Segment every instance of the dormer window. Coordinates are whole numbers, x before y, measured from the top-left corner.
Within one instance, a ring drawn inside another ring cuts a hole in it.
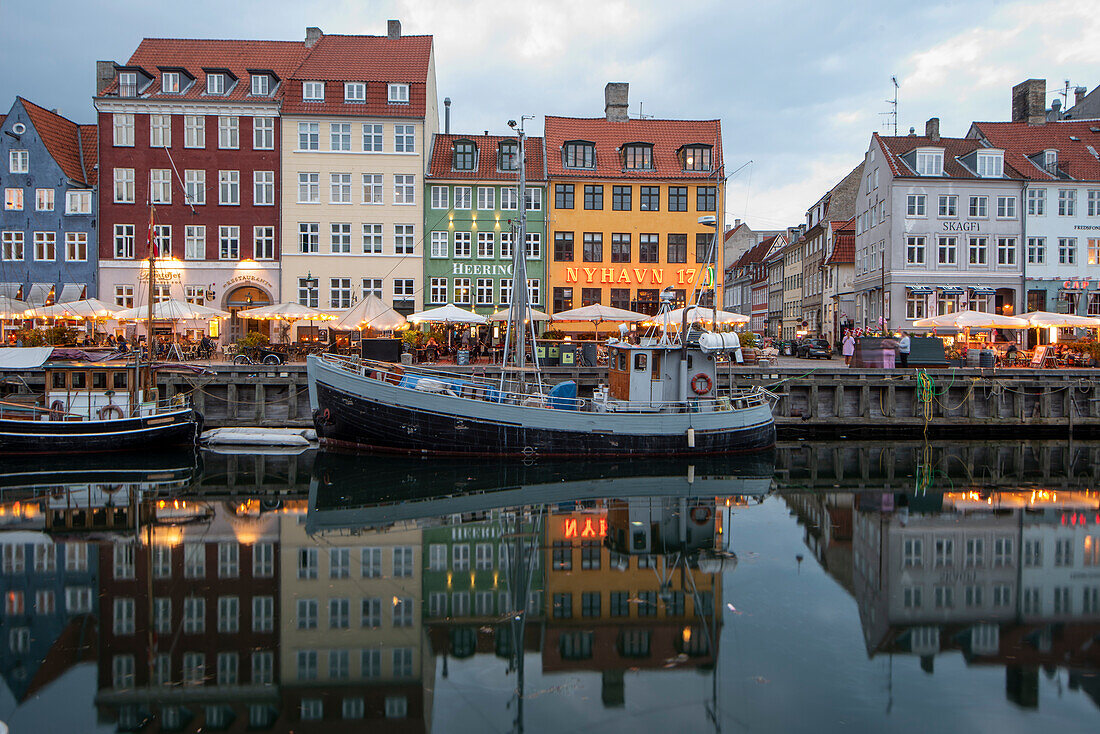
[[[1003,151],[979,151],[976,156],[977,160],[977,172],[980,177],[987,178],[1001,178],[1003,175]]]
[[[689,145],[682,148],[682,157],[683,169],[686,171],[712,171],[712,147],[708,145]]]
[[[513,142],[503,142],[499,144],[498,153],[498,168],[503,171],[511,171],[518,170],[519,166],[518,151],[518,145]]]
[[[409,84],[388,84],[388,103],[393,104],[409,104]]]
[[[325,87],[324,82],[316,81],[307,81],[303,83],[303,100],[309,102],[324,102],[325,93]]]
[[[345,102],[352,103],[364,103],[366,100],[366,84],[361,82],[347,82],[345,85]]]
[[[454,170],[463,171],[475,170],[476,166],[476,146],[471,141],[458,141],[454,143],[453,156],[453,166]]]
[[[120,72],[118,77],[119,87],[119,96],[124,97],[135,97],[138,95],[137,76],[136,72]]]
[[[563,147],[563,166],[567,168],[578,168],[595,169],[595,148],[594,143],[581,141],[573,141],[566,143]]]
[[[271,92],[271,76],[267,74],[251,74],[251,94],[257,96],[268,96]]]
[[[207,82],[206,90],[207,94],[216,95],[221,95],[225,93],[225,75],[221,73],[208,73],[206,78]]]
[[[177,94],[180,90],[180,76],[179,72],[162,72],[161,82],[162,92],[165,93]]]
[[[653,170],[652,145],[644,143],[631,143],[623,146],[622,150],[623,162],[623,168],[627,170]]]
[[[943,176],[943,150],[933,150],[917,151],[916,156],[916,168],[918,175],[925,176]]]
[[[1055,149],[1049,149],[1044,151],[1043,156],[1043,165],[1046,171],[1053,174],[1056,173],[1058,166],[1058,151]]]

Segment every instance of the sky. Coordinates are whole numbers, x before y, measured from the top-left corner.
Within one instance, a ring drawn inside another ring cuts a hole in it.
[[[543,115],[602,116],[603,88],[608,81],[629,82],[629,112],[665,118],[721,119],[728,184],[726,206],[727,223],[738,217],[757,230],[797,225],[812,204],[862,160],[873,132],[891,133],[892,75],[899,82],[897,128],[902,134],[938,115],[944,136],[964,136],[972,120],[1009,120],[1012,85],[1029,78],[1047,79],[1048,105],[1067,81],[1091,89],[1100,83],[1100,17],[1094,0],[924,2],[808,0],[445,0],[189,0],[184,4],[128,0],[82,3],[53,0],[0,0],[0,107],[6,111],[18,94],[80,122],[92,122],[95,67],[98,58],[125,62],[143,37],[302,39],[308,25],[330,33],[385,34],[387,18],[401,19],[404,34],[433,34],[439,96],[452,98],[452,131],[507,133],[506,120],[532,114],[528,134],[541,135]]]

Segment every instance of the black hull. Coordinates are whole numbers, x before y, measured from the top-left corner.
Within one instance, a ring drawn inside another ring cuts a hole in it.
[[[426,412],[382,404],[340,392],[317,380],[317,403],[321,408],[315,416],[315,425],[322,445],[352,447],[408,454],[474,455],[489,456],[664,456],[750,453],[772,448],[777,440],[774,423],[745,429],[695,433],[695,447],[687,447],[684,435],[640,434],[614,434],[544,429]],[[517,452],[499,447],[525,447]]]
[[[0,420],[0,454],[48,454],[118,452],[162,449],[177,445],[194,444],[201,429],[201,416],[191,410],[181,410],[176,412],[135,418],[99,421],[75,421],[71,422]]]

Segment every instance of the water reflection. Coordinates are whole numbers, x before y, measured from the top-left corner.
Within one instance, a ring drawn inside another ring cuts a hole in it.
[[[323,454],[175,454],[42,466],[6,462],[0,473],[0,588],[6,604],[0,623],[0,666],[15,723],[45,731],[59,714],[31,708],[32,701],[87,697],[86,727],[110,731],[330,731],[371,729],[411,731],[548,730],[569,711],[616,710],[617,728],[650,730],[666,711],[680,711],[688,728],[847,729],[831,725],[849,707],[865,707],[856,685],[817,703],[831,714],[813,723],[762,698],[745,699],[746,686],[783,685],[784,671],[746,677],[741,671],[782,667],[772,652],[802,634],[841,639],[845,625],[855,625],[863,641],[814,656],[804,645],[800,666],[828,663],[886,680],[891,709],[895,691],[930,674],[940,695],[968,686],[986,694],[977,705],[1004,716],[997,702],[1056,716],[1062,728],[1094,718],[1100,695],[1100,498],[1093,488],[1100,444],[956,444],[797,444],[763,457],[682,462],[519,463],[415,460]],[[94,665],[94,692],[73,684],[72,671]],[[985,669],[1001,671],[999,691],[981,687]],[[863,713],[865,726],[885,728],[891,721]],[[808,587],[817,573],[837,583]]]

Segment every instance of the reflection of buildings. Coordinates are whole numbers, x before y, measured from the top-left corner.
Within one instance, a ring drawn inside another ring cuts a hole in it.
[[[543,671],[596,670],[604,673],[604,705],[623,705],[625,695],[623,673],[627,669],[663,668],[669,665],[704,666],[714,663],[719,624],[715,616],[721,595],[720,559],[712,552],[718,545],[721,529],[713,498],[649,498],[643,499],[597,500],[559,506],[548,518],[546,559],[547,577],[548,628],[543,653]]]
[[[100,545],[99,566],[102,593],[98,607],[102,622],[97,705],[101,721],[115,721],[124,730],[155,719],[163,730],[221,729],[236,721],[261,729],[272,726],[278,717],[278,702],[279,580],[278,525],[275,515],[249,515],[247,506],[217,505],[198,512],[183,502],[156,502],[157,525],[139,529],[136,539],[121,536]]]
[[[1078,670],[1100,670],[1100,561],[1100,495],[1090,491],[1032,492],[1012,494],[964,492],[917,496],[866,494],[859,497],[853,530],[853,569],[854,587],[869,653],[905,653],[920,656],[923,668],[932,673],[935,654],[948,650],[961,650],[970,662],[1005,664],[1008,697],[1022,705],[1037,706],[1038,665],[1069,667],[1072,679],[1079,680]]]
[[[784,499],[790,508],[798,515],[800,524],[804,526],[804,542],[824,569],[846,589],[852,592],[852,556],[853,494],[841,492],[809,493],[787,494]]]
[[[282,702],[288,722],[296,731],[361,731],[366,719],[373,730],[426,731],[430,704],[422,681],[434,677],[434,659],[424,645],[421,621],[421,530],[413,523],[402,523],[375,531],[350,530],[309,537],[305,531],[305,516],[283,515],[281,522],[281,622],[280,665],[282,672]]]

